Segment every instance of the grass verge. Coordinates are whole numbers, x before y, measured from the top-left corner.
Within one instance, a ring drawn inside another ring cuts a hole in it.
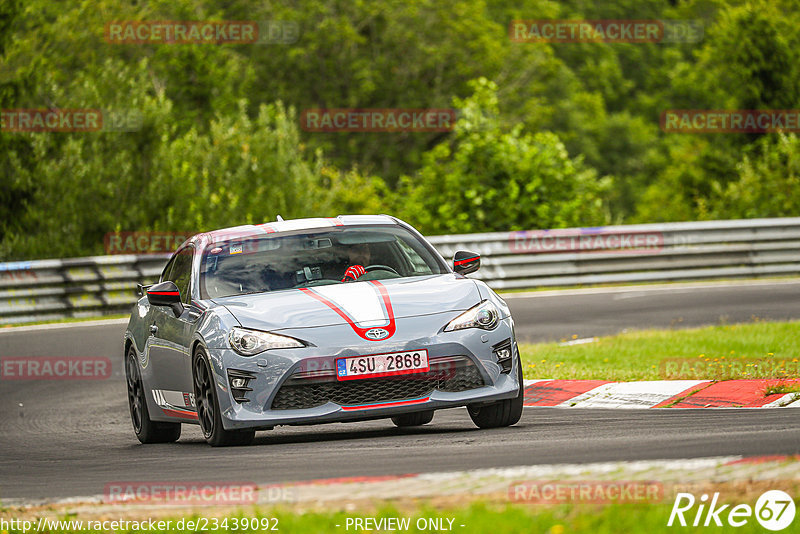
[[[767,387],[765,393],[766,395],[795,393],[800,392],[800,385],[784,384],[780,384],[776,385]]]
[[[519,344],[525,378],[580,379],[598,379],[619,381],[677,379],[800,378],[800,321],[786,322],[762,322],[677,330],[643,330],[600,338],[590,343],[564,346],[558,343]]]

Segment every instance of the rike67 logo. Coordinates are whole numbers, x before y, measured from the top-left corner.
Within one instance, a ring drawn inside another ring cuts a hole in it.
[[[710,503],[708,494],[702,494],[698,501],[692,493],[678,493],[668,520],[667,526],[722,526],[726,524],[732,527],[740,527],[745,525],[754,518],[764,528],[771,531],[781,531],[790,526],[795,518],[796,508],[792,497],[782,490],[770,490],[760,496],[753,507],[747,504],[730,504],[718,505],[719,493],[715,492],[711,497]]]

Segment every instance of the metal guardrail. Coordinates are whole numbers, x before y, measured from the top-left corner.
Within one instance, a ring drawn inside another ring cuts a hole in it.
[[[615,283],[647,282],[800,275],[800,218],[780,218],[634,225],[514,232],[435,236],[429,240],[448,259],[459,249],[471,250],[482,254],[482,269],[472,276],[484,280],[496,289],[511,289]],[[159,275],[169,255],[118,255],[81,258],[0,263],[0,323],[16,323],[127,312],[134,301],[136,284],[154,281]]]
[[[561,230],[442,236],[431,239],[438,250],[447,258],[458,249],[465,248],[481,253],[484,259],[480,270],[474,276],[484,280],[496,289],[510,289],[616,283],[659,282],[728,278],[750,278],[770,276],[791,276],[800,274],[800,218],[779,218],[633,225]],[[613,246],[628,237],[629,246]],[[634,246],[637,238],[645,244],[642,248]],[[560,248],[556,242],[560,237],[564,243]],[[594,247],[593,237],[599,245]]]
[[[0,263],[0,324],[19,323],[57,319],[126,313],[136,300],[136,283],[156,281],[168,259],[168,254],[155,255],[122,255]]]

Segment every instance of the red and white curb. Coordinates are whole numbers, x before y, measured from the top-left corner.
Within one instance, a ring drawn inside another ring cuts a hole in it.
[[[778,385],[800,386],[800,380],[770,379],[712,381],[704,380],[680,380],[617,382],[601,380],[525,380],[525,407],[589,408],[611,408],[615,409],[638,408],[755,408],[800,407],[800,393],[779,393],[767,395],[767,388]]]

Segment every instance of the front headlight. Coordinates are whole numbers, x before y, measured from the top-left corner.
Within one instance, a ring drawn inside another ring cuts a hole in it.
[[[289,348],[300,348],[306,345],[295,338],[256,330],[234,327],[230,332],[229,337],[229,341],[232,348],[241,355],[247,356],[251,356],[270,349]]]
[[[478,328],[486,330],[492,330],[497,326],[499,318],[499,312],[492,302],[486,300],[455,318],[445,327],[444,331],[451,331],[469,328]]]

